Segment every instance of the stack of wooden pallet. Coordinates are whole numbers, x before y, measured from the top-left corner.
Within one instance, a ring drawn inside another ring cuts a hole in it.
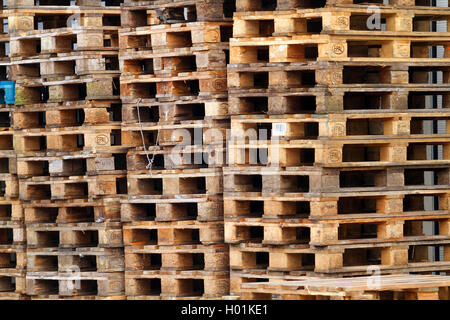
[[[33,0],[8,1],[6,10],[8,18],[10,45],[8,72],[10,79],[16,81],[15,105],[12,109],[14,133],[14,150],[17,156],[17,172],[19,179],[19,195],[23,208],[27,239],[26,248],[27,263],[26,293],[36,299],[47,299],[71,298],[84,299],[124,298],[124,271],[122,231],[120,221],[120,194],[126,194],[126,149],[121,148],[121,105],[119,93],[118,30],[120,26],[120,1],[76,1],[76,7],[69,1],[41,1],[36,6]]]
[[[25,272],[26,262],[25,233],[22,207],[18,198],[19,192],[19,187],[17,175],[17,165],[16,158],[13,147],[13,132],[12,117],[14,94],[14,84],[8,80],[7,73],[9,42],[9,38],[7,26],[5,22],[8,14],[0,8],[0,17],[3,22],[0,28],[0,144],[0,300],[9,299],[25,299]]]
[[[225,234],[226,242],[230,244],[231,294],[241,295],[241,283],[279,279],[297,279],[303,275],[348,277],[373,274],[449,272],[450,268],[450,217],[449,208],[450,148],[449,139],[448,32],[435,32],[434,26],[449,21],[449,8],[431,8],[429,2],[393,1],[383,5],[376,1],[331,0],[325,1],[259,1],[237,0],[233,37],[230,41],[230,64],[228,69],[229,107],[234,142],[230,147],[231,165],[224,170]]]
[[[226,17],[227,7],[223,1],[162,1],[127,1],[122,7],[122,28],[119,34],[121,75],[121,96],[123,104],[123,120],[122,137],[123,143],[133,147],[127,154],[128,178],[128,200],[122,202],[121,213],[124,232],[126,293],[129,299],[216,299],[229,292],[228,247],[224,245],[222,167],[224,161],[225,137],[229,123],[227,99],[226,69],[232,25],[231,20]]]

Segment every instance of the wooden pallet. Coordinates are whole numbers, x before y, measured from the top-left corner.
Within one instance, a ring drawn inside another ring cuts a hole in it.
[[[227,118],[228,107],[227,100],[223,99],[209,100],[196,99],[192,100],[181,100],[169,102],[139,103],[139,114],[142,122],[146,123],[163,122],[170,122],[192,120],[207,120]],[[132,124],[140,122],[137,110],[138,106],[136,103],[130,103],[122,105],[122,120],[128,124]]]
[[[228,50],[228,43],[211,44],[193,47],[168,49],[155,51],[133,51],[121,53],[119,57],[123,76],[138,75],[148,74],[158,76],[173,76],[177,74],[189,72],[196,72],[222,70],[226,69]]]
[[[16,106],[12,115],[13,120],[12,125],[15,130],[39,128],[61,128],[86,125],[97,125],[118,124],[121,118],[121,108],[120,100],[113,101],[72,101],[60,103],[55,103],[35,104],[23,106]]]
[[[83,296],[90,296],[94,295],[106,297],[107,296],[120,296],[124,294],[124,277],[123,273],[109,273],[87,272],[27,272],[26,281],[26,294],[32,296],[37,296],[58,295],[62,297]]]
[[[402,86],[397,88],[386,85],[382,87],[372,84],[361,87],[348,85],[326,89],[322,87],[313,87],[286,89],[271,89],[237,90],[229,89],[229,115],[261,114],[266,113],[270,115],[293,114],[315,114],[353,112],[381,112],[392,111],[403,112],[407,110],[420,112],[432,108],[430,104],[425,102],[425,95],[443,96],[443,108],[447,103],[448,85],[435,85],[428,87],[422,85]]]
[[[104,51],[118,50],[118,27],[79,27],[75,28],[62,28],[42,30],[36,30],[24,32],[19,35],[12,35],[10,38],[10,57],[34,57],[43,54],[66,53],[74,51],[95,51],[106,50]]]
[[[40,5],[34,6],[33,2],[23,6],[20,5],[13,7],[8,6],[3,12],[7,15],[10,34],[14,34],[34,30],[44,30],[70,27],[76,25],[81,27],[116,26],[120,26],[120,14],[119,3],[115,6],[102,7],[100,3],[94,6],[86,6],[82,5],[78,8],[74,8],[66,4],[54,3],[49,6],[45,5]]]
[[[230,265],[232,272],[232,283],[238,283],[250,279],[260,278],[272,281],[277,278],[286,280],[293,279],[306,275],[316,277],[338,277],[361,276],[372,274],[374,270],[380,274],[419,273],[424,274],[438,272],[448,273],[449,267],[449,261],[434,261],[432,257],[428,257],[426,253],[428,248],[424,247],[411,248],[407,249],[406,258],[401,257],[405,248],[400,246],[392,247],[348,249],[343,252],[336,251],[317,251],[297,245],[275,246],[270,246],[258,244],[242,244],[238,246],[230,245]],[[239,285],[233,285],[232,293],[239,292]],[[387,256],[396,257],[396,260],[387,260]],[[414,257],[411,253],[417,250]]]
[[[209,100],[226,98],[227,94],[226,89],[226,70],[221,71],[187,72],[170,78],[159,78],[152,75],[131,76],[129,77],[122,76],[120,90],[123,101],[129,102],[139,98],[148,99],[157,98],[160,102],[179,100],[183,97],[190,97],[187,99],[200,99]]]
[[[394,86],[401,88],[415,86],[426,83],[430,88],[443,86],[446,81],[449,65],[445,62],[433,63],[435,62],[417,63],[413,61],[406,63],[391,63],[387,62],[374,64],[362,61],[338,62],[331,62],[319,61],[306,64],[302,63],[262,63],[232,64],[228,65],[228,84],[230,91],[242,89],[252,90],[257,89],[277,89],[282,90],[297,88],[310,88],[324,86],[331,88],[342,86],[367,87],[373,85],[389,87]],[[430,83],[431,79],[428,72],[442,72],[442,83]]]
[[[8,249],[12,247],[12,246],[24,244],[26,240],[26,236],[23,224],[21,221],[1,221],[0,226],[0,232],[1,236],[0,241],[0,247],[3,249]]]
[[[158,101],[154,98],[143,99],[139,98],[129,98],[127,102],[123,104],[122,113],[123,122],[134,123],[138,122],[137,106],[141,107],[140,108],[141,121],[145,122],[156,122],[160,121],[165,122],[181,121],[186,120],[200,120],[197,118],[208,120],[228,118],[228,101],[225,99],[203,99],[199,97],[188,96],[186,97],[181,96],[178,100],[163,102]]]
[[[426,11],[412,8],[404,9],[380,7],[379,12],[383,23],[370,29],[367,22],[373,13],[365,7],[352,7],[348,8],[330,7],[315,9],[300,9],[287,11],[241,12],[236,13],[234,17],[233,36],[236,38],[282,36],[297,34],[307,35],[312,34],[344,34],[348,35],[371,34],[379,34],[401,36],[419,35],[424,36],[435,36],[440,34],[430,30],[430,21],[446,20],[450,13],[449,9],[433,7]]]
[[[1,150],[0,153],[0,175],[13,175],[17,174],[17,158],[10,152],[12,151]]]
[[[246,283],[264,282],[265,283],[283,281],[298,281],[307,277],[322,278],[315,273],[301,272],[295,272],[272,271],[265,269],[255,269],[251,270],[230,270],[230,295],[222,298],[226,300],[230,299],[234,300],[238,299],[242,293],[242,286]],[[365,276],[370,275],[373,273],[367,272],[367,268],[363,273],[353,276]],[[404,274],[409,271],[400,271],[396,273],[391,274]],[[340,275],[336,279],[342,279],[344,275]],[[328,275],[328,277],[334,277],[334,275]],[[352,276],[347,274],[346,277]]]
[[[25,271],[15,271],[13,272],[0,272],[0,300],[13,300],[23,298],[22,294],[25,294]]]
[[[0,199],[3,200],[14,200],[17,198],[18,194],[18,180],[16,175],[6,173],[4,174],[0,174]]]
[[[182,169],[221,168],[226,162],[226,150],[225,146],[219,146],[210,145],[206,146],[193,146],[173,147],[152,147],[148,148],[148,152],[141,150],[144,148],[135,148],[138,150],[129,151],[127,155],[127,167],[129,171],[139,172],[144,174],[149,172],[147,153],[151,154],[150,159],[154,157],[154,160],[152,166],[152,171]]]
[[[67,101],[102,100],[118,100],[120,93],[119,79],[118,75],[107,75],[92,75],[52,81],[46,81],[42,79],[38,79],[20,80],[16,82],[15,105],[39,104],[44,103],[63,103]]]
[[[223,203],[221,197],[209,196],[200,198],[186,199],[184,201],[176,199],[157,199],[152,202],[148,199],[142,199],[130,196],[130,200],[122,201],[121,210],[121,222],[146,221],[174,221],[193,220],[205,222],[206,221],[223,221]]]
[[[81,54],[78,52],[60,53],[55,56],[51,54],[45,54],[35,57],[30,58],[24,57],[12,58],[8,66],[9,76],[11,80],[17,80],[35,78],[41,78],[49,81],[63,77],[78,76],[82,76],[92,74],[117,74],[119,71],[118,51],[94,51]]]
[[[153,49],[153,51],[158,50],[158,53],[170,53],[176,48],[188,48],[200,45],[200,49],[205,44],[210,44],[227,43],[231,37],[232,31],[232,23],[228,22],[194,22],[190,23],[184,23],[165,25],[154,26],[123,29],[119,30],[120,51],[129,49],[138,50],[146,50]]]
[[[119,221],[120,219],[120,200],[114,196],[110,198],[94,199],[91,198],[84,200],[79,199],[48,202],[49,201],[31,201],[33,202],[23,204],[24,220],[26,224],[45,223],[83,223]]]
[[[380,278],[375,280],[370,277],[358,277],[342,279],[306,277],[295,281],[251,282],[242,284],[242,299],[272,299],[274,295],[280,295],[282,299],[315,300],[329,299],[334,300],[415,300],[449,300],[449,289],[448,285],[450,281],[448,276],[420,275],[393,275],[391,276],[380,276]]]
[[[115,107],[118,110],[121,105],[120,99],[106,99],[101,101],[93,100],[62,101],[60,102],[48,103],[42,103],[30,104],[26,106],[20,105],[15,105],[11,106],[10,110],[14,113],[25,113],[29,112],[32,113],[37,112],[73,110],[83,110],[87,113],[86,109],[103,109],[101,108],[111,109],[111,113]],[[114,121],[118,121],[115,119],[120,119],[120,112],[115,111]],[[96,124],[92,119],[90,124]],[[40,117],[44,118],[44,114]],[[73,118],[72,114],[69,118]],[[6,108],[5,111],[10,109]]]
[[[232,18],[235,7],[234,0],[217,0],[213,1],[205,0],[190,0],[184,1],[170,0],[146,1],[126,0],[122,6],[122,27],[136,27],[157,24],[162,24],[178,22],[203,21],[223,21]],[[187,14],[183,14],[185,10]]]
[[[125,175],[104,175],[100,176],[81,176],[59,177],[37,177],[26,179],[20,179],[19,198],[22,200],[60,200],[81,199],[94,198],[102,196],[110,196],[122,194],[126,194]]]
[[[151,174],[134,174],[130,172],[127,177],[128,181],[128,194],[131,196],[140,196],[143,198],[151,198],[152,195],[173,196],[179,196],[194,195],[213,195],[222,193],[222,171],[219,169],[196,169],[192,170],[184,169],[186,170],[170,171],[154,172]]]
[[[343,217],[349,215],[353,218],[357,217],[378,218],[377,214],[385,215],[406,213],[407,214],[434,212],[446,213],[448,209],[448,189],[442,188],[434,188],[422,189],[412,188],[408,190],[394,191],[375,191],[337,192],[309,193],[299,194],[295,193],[289,194],[273,194],[263,195],[256,193],[225,193],[224,208],[225,217],[236,218],[240,217],[257,218],[265,217],[278,219],[282,217],[307,218]],[[424,204],[427,197],[434,197],[440,204],[433,207]]]
[[[446,38],[442,36],[424,37],[409,37],[401,38],[393,36],[383,35],[370,36],[366,35],[306,35],[294,36],[287,37],[247,38],[230,38],[230,64],[266,63],[299,62],[332,61],[362,61],[375,63],[380,62],[407,62],[411,61],[418,62],[448,62],[445,52],[440,58],[430,58],[428,51],[429,46],[447,46]]]
[[[379,244],[396,240],[399,244],[419,241],[425,243],[431,243],[436,240],[442,240],[441,244],[445,245],[448,235],[447,231],[449,220],[449,215],[442,211],[434,214],[422,215],[417,212],[404,215],[400,214],[395,218],[356,218],[350,219],[346,217],[320,220],[303,218],[281,219],[264,219],[252,218],[228,219],[225,224],[226,228],[226,241],[230,243],[244,243],[248,242],[272,245],[297,244],[310,244],[311,248],[333,247],[338,248],[364,246],[364,244]],[[430,236],[424,235],[422,222],[439,222],[441,229],[440,235]]]
[[[129,124],[122,128],[122,145],[132,147],[142,147],[144,138],[146,147],[177,147],[181,150],[193,146],[210,145],[216,147],[223,146],[226,140],[226,131],[229,127],[229,121],[223,119],[218,120],[202,120],[180,121],[168,123],[153,123]]]
[[[224,245],[205,246],[199,245],[184,245],[175,247],[165,246],[130,246],[125,247],[125,263],[126,271],[146,271],[150,270],[173,271],[202,270],[205,271],[227,271],[229,268],[229,259],[228,246]]]
[[[67,223],[63,224],[47,224],[27,225],[27,249],[38,248],[71,248],[94,247],[106,248],[111,247],[121,247],[123,243],[122,238],[122,231],[120,223],[85,223],[71,224]]]
[[[394,138],[383,140],[371,140],[369,144],[367,140],[353,140],[349,138],[340,142],[326,142],[306,140],[286,141],[267,142],[263,141],[253,142],[248,144],[236,142],[230,145],[229,152],[229,163],[233,165],[256,166],[309,166],[320,165],[332,167],[378,165],[387,165],[420,164],[447,163],[447,137],[429,139],[410,139],[412,140]],[[444,151],[443,159],[427,160],[425,152],[426,148],[432,145],[439,145]]]
[[[358,1],[238,0],[230,52],[226,46],[233,26],[224,15],[232,1],[146,1],[124,0],[121,32],[117,25],[118,0],[102,8],[99,1],[80,1],[81,28],[64,28],[61,21],[74,9],[49,0],[41,8],[26,0],[15,9],[9,5],[11,31],[22,31],[11,36],[11,61],[0,62],[17,82],[17,107],[10,110],[13,120],[4,132],[5,148],[0,157],[4,175],[19,181],[16,192],[23,200],[23,212],[15,204],[15,198],[0,200],[0,231],[6,228],[9,248],[25,229],[19,221],[25,221],[29,256],[27,290],[32,299],[189,299],[218,299],[230,292],[250,298],[278,298],[280,293],[251,284],[248,289],[240,282],[298,280],[305,276],[366,276],[368,266],[378,264],[381,274],[446,272],[450,271],[448,228],[448,133],[426,134],[423,123],[429,120],[449,123],[447,80],[450,68],[447,57],[430,59],[426,51],[433,45],[447,46],[447,34],[429,33],[428,22],[447,19],[448,9],[425,8],[427,1],[394,0],[380,8],[386,22],[386,31],[363,30],[361,22],[367,13],[367,5]],[[250,159],[250,150],[266,150],[271,164],[279,151],[282,168],[235,162],[239,155]],[[201,139],[178,149],[185,157],[177,162],[170,157],[182,139],[173,135],[179,128],[193,135],[199,130]],[[225,155],[225,131],[231,128],[237,143],[231,146],[231,166],[223,171],[226,159],[215,161],[216,155]],[[392,293],[391,297],[445,297],[446,291],[410,290],[406,293]],[[70,291],[65,290],[72,274],[64,269],[69,265],[81,267],[81,288]],[[427,145],[439,145],[443,152],[442,160],[429,160],[425,156]],[[258,142],[240,130],[269,129],[269,137]],[[387,296],[372,292],[344,295],[335,289],[338,298],[379,298]],[[440,224],[440,235],[427,236],[421,228],[421,222]],[[428,249],[442,246],[445,261],[429,261]],[[427,110],[426,95],[441,99],[443,109]],[[443,83],[429,84],[429,72],[442,73]],[[423,205],[425,196],[440,202],[434,211]],[[42,30],[33,30],[35,22],[48,13]],[[303,294],[282,292],[282,298],[304,298]],[[125,104],[121,116],[117,115],[119,93]],[[427,185],[426,171],[437,177],[436,183]],[[276,148],[270,139],[275,135],[282,142]],[[18,292],[7,293],[4,297],[20,297]],[[150,169],[147,156],[155,159]],[[10,40],[0,37],[0,46]],[[76,142],[83,135],[84,146]],[[117,53],[120,48],[120,75]],[[191,160],[202,157],[200,164]]]
[[[36,10],[42,9],[46,10],[55,9],[66,9],[71,7],[70,4],[65,1],[51,0],[40,0],[40,4],[36,4],[33,0],[6,0],[6,8],[11,9],[24,8]],[[105,4],[102,6],[101,0],[75,0],[74,4],[82,9],[95,9],[113,7],[119,7],[123,0],[104,0]]]
[[[123,0],[81,0],[71,1],[41,0],[37,3],[27,0],[7,0],[7,5],[1,13],[1,17],[8,20],[8,34],[0,33],[0,73],[6,75],[2,80],[15,80],[15,105],[1,105],[0,116],[0,231],[0,300],[10,299],[57,300],[125,300],[123,234],[120,219],[120,201],[126,198],[126,147],[121,146],[121,116],[119,52],[120,5]],[[71,26],[67,20],[77,21]]]
[[[116,175],[126,174],[126,152],[123,150],[110,150],[109,153],[103,153],[100,155],[86,155],[74,154],[75,152],[70,155],[53,157],[20,157],[17,163],[18,167],[18,177],[23,179],[30,178],[34,176],[51,176],[55,177],[68,176],[77,176]]]
[[[13,114],[13,105],[0,105],[0,125],[1,131],[9,131],[9,130],[12,126],[13,122],[12,118]]]
[[[4,129],[0,131],[0,153],[2,156],[2,158],[13,158],[14,160],[14,153],[10,151],[14,150],[13,149],[13,132],[12,128],[2,128]],[[14,164],[12,159],[11,166],[8,159],[8,165],[12,170],[11,174],[14,170]]]
[[[249,0],[236,0],[236,8],[238,12],[253,11],[263,11],[284,10],[288,10],[294,8],[314,8],[316,9],[326,7],[335,8],[333,7],[356,8],[366,7],[368,5],[375,5],[388,8],[392,8],[392,7],[404,9],[405,8],[417,7],[424,10],[429,9],[430,4],[430,0],[425,0],[417,2],[414,0],[389,0],[387,5],[380,4],[380,1],[376,0],[363,1],[357,0],[278,0],[259,0],[255,1]]]
[[[314,196],[318,192],[323,192],[324,196],[334,194],[340,195],[362,192],[386,192],[400,190],[408,190],[431,189],[438,190],[446,189],[449,182],[449,171],[446,164],[441,166],[427,166],[378,167],[374,166],[347,168],[313,168],[303,167],[270,168],[254,167],[239,168],[228,167],[224,168],[224,192],[226,197],[241,196],[291,196],[298,193]],[[437,176],[437,182],[428,186],[425,182],[427,173]]]

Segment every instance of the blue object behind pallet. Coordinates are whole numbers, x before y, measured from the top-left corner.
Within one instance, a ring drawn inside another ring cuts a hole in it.
[[[0,97],[0,104],[14,104],[15,102],[15,81],[0,81],[0,88],[1,92]]]

